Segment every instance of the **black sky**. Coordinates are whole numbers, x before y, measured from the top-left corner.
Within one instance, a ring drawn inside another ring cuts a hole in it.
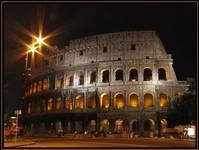
[[[173,65],[178,79],[183,81],[187,77],[195,77],[196,69],[196,9],[196,4],[190,3],[167,4],[163,3],[159,4],[149,3],[148,4],[144,3],[139,4],[135,3],[122,4],[120,3],[112,3],[104,4],[100,3],[96,4],[87,3],[77,4],[65,3],[59,4],[47,3],[49,4],[39,3],[41,4],[3,3],[3,28],[4,76],[4,109],[6,115],[13,110],[18,103],[17,101],[23,96],[23,82],[22,75],[24,68],[24,57],[18,57],[20,53],[24,53],[23,46],[14,40],[17,37],[22,40],[27,42],[31,42],[30,37],[25,36],[17,26],[23,26],[32,32],[36,32],[38,23],[38,19],[41,15],[40,13],[44,12],[45,16],[44,29],[44,33],[48,33],[61,26],[64,26],[64,32],[60,35],[53,38],[49,41],[52,45],[56,44],[60,48],[67,44],[67,40],[101,33],[140,30],[156,30],[168,53],[172,54],[174,61]]]

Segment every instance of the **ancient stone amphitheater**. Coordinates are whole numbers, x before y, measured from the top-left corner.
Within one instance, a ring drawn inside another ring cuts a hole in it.
[[[33,61],[28,64],[31,69],[31,76],[25,81],[25,93],[23,113],[23,122],[25,131],[43,132],[46,131],[56,132],[60,127],[66,133],[101,130],[105,130],[114,133],[119,133],[125,130],[137,132],[154,131],[167,125],[167,121],[166,114],[169,102],[169,98],[177,94],[181,94],[186,90],[187,86],[186,82],[177,80],[173,67],[172,68],[173,61],[171,54],[167,54],[165,49],[160,39],[155,31],[132,31],[124,32],[101,34],[70,40],[68,44],[62,49],[55,47],[47,50],[43,50],[44,56],[36,55]]]

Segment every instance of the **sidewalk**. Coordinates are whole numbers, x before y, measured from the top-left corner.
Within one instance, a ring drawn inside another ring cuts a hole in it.
[[[153,138],[147,137],[137,137],[129,138],[129,136],[127,135],[107,135],[107,137],[102,137],[104,136],[99,137],[95,137],[90,135],[76,134],[78,135],[70,134],[65,134],[64,136],[50,135],[52,136],[46,135],[41,135],[37,136],[39,135],[31,136],[26,136],[27,139],[36,138],[53,138],[64,139],[62,138],[67,139],[130,139],[128,140],[132,139],[130,140],[137,139],[150,139],[165,140],[171,140],[171,138],[165,138],[151,137]],[[189,141],[191,142],[196,140],[194,139],[184,139],[172,138],[172,140],[180,140]]]
[[[4,143],[4,147],[11,147],[9,148],[13,147],[12,148],[21,146],[32,145],[36,143],[30,140],[18,140],[17,142],[13,141],[5,141]]]

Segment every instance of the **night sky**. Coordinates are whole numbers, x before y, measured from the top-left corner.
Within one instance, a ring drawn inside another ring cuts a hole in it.
[[[151,4],[153,3],[145,4],[132,3],[124,4],[118,3],[96,4],[80,3],[73,4],[69,3],[55,4],[50,3],[46,4],[39,3],[41,4],[4,3],[3,6],[3,42],[4,84],[3,82],[4,88],[3,92],[4,94],[4,117],[6,117],[12,113],[15,107],[20,104],[20,99],[23,95],[23,79],[22,74],[24,70],[25,62],[25,57],[19,55],[25,52],[24,46],[19,43],[16,39],[20,39],[28,43],[31,43],[31,38],[25,35],[21,30],[22,26],[37,35],[38,21],[41,16],[44,16],[44,35],[60,27],[64,29],[63,33],[48,40],[51,45],[56,45],[60,48],[67,44],[67,41],[71,39],[102,33],[141,30],[156,30],[166,49],[167,53],[172,54],[172,58],[174,59],[174,64],[173,64],[178,80],[184,80],[188,77],[195,77],[196,69],[196,4],[191,3],[165,4]]]

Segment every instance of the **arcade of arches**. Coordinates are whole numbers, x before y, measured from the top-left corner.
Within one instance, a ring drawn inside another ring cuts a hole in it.
[[[168,105],[168,99],[166,94],[162,93],[160,93],[160,100],[159,101],[160,107],[167,107]]]
[[[96,77],[97,79],[96,72],[94,71],[90,73],[90,82],[91,84],[96,82]]]
[[[117,71],[116,69],[115,76],[115,80],[119,80],[123,81],[123,70],[122,69],[118,69]]]
[[[58,111],[64,109],[69,111],[76,110],[92,109],[94,110],[96,109],[98,105],[97,101],[98,97],[95,93],[91,93],[90,96],[87,96],[87,101],[84,100],[85,95],[82,93],[83,94],[79,94],[73,98],[72,96],[67,96],[64,98],[60,97],[62,96],[56,97],[50,97],[46,100],[42,98],[40,101],[27,102],[26,105],[26,113],[30,114],[31,113],[36,113],[56,110]],[[134,92],[129,94],[126,101],[126,97],[124,93],[120,92],[116,92],[113,97],[113,99],[110,97],[109,93],[101,93],[100,98],[99,104],[99,108],[106,109],[107,111],[110,107],[116,110],[124,110],[125,106],[127,108],[139,108],[142,103],[140,101],[139,96],[135,93]],[[150,93],[145,93],[144,96],[143,103],[144,101],[143,106],[146,108],[150,108],[154,106],[154,98],[152,94]],[[158,99],[160,108],[167,108],[169,103],[168,102],[168,97],[165,93],[161,92],[159,95]],[[113,104],[111,105],[112,101],[113,100]]]
[[[75,108],[76,109],[82,110],[84,107],[84,99],[82,95],[78,95],[77,97],[76,95]]]
[[[53,78],[49,77],[46,79],[41,79],[32,83],[29,83],[26,87],[25,91],[25,95],[28,96],[50,89],[61,89],[65,88],[64,83],[65,85],[64,78],[65,74],[58,74],[57,76],[56,74],[55,81]],[[123,69],[121,68],[117,68],[114,72],[115,81],[125,81],[126,79],[130,82],[133,82],[138,81],[138,71],[136,68],[132,68],[132,66],[127,73],[128,78],[125,78],[125,73]],[[110,82],[110,72],[108,68],[101,70],[101,82],[106,83]],[[153,79],[152,76],[152,70],[149,68],[145,68],[143,71],[143,81],[150,81]],[[158,71],[158,80],[161,81],[167,80],[167,76],[168,74],[164,68],[159,68]],[[88,76],[88,80],[89,84],[97,83],[97,71],[90,71],[89,75]],[[66,85],[69,86],[73,86],[77,83],[73,81],[75,80],[74,76],[74,72],[73,74],[69,74],[66,78]],[[84,72],[78,72],[78,85],[85,85],[85,76]]]
[[[143,122],[139,120],[134,119],[132,120],[123,120],[123,118],[121,117],[117,119],[112,119],[106,118],[97,120],[93,119],[87,121],[81,120],[80,121],[74,120],[69,120],[71,119],[65,121],[61,120],[53,121],[54,122],[49,121],[41,122],[38,124],[37,123],[39,129],[41,126],[39,125],[44,124],[45,124],[44,127],[48,132],[49,128],[51,130],[55,130],[59,128],[61,128],[67,133],[72,133],[75,131],[79,132],[77,133],[81,133],[84,131],[92,132],[99,131],[109,131],[113,133],[122,133],[125,131],[129,132],[133,131],[135,134],[135,132],[140,133],[144,131],[147,132],[155,132],[156,129],[157,131],[157,122],[156,122],[152,119],[145,119]],[[162,129],[166,127],[167,127],[167,120],[163,118],[163,119],[160,120],[161,128]],[[32,124],[30,123],[28,123],[28,126]],[[55,127],[58,125],[60,127]],[[33,127],[29,127],[30,129]]]
[[[108,94],[103,94],[101,95],[100,106],[101,108],[108,109],[110,104],[109,99],[109,98]]]
[[[153,107],[153,98],[152,94],[148,93],[147,92],[144,96],[144,107]]]
[[[102,82],[105,83],[109,82],[109,70],[104,70],[102,73]]]
[[[114,98],[114,104],[116,105],[114,105],[116,109],[123,109],[124,107],[124,96],[121,94],[116,94],[116,96]]]
[[[130,94],[129,101],[129,106],[132,107],[138,107],[139,104],[138,97],[136,94]]]
[[[152,70],[148,68],[145,68],[144,70],[143,79],[144,81],[148,81],[152,80]]]
[[[101,132],[103,130],[108,130],[109,128],[109,121],[106,119],[105,119],[101,121],[100,124],[100,128]]]
[[[138,81],[138,71],[135,69],[131,69],[129,72],[129,81]]]
[[[158,70],[158,74],[159,80],[167,80],[166,73],[165,69],[163,68],[159,68]]]
[[[73,86],[73,76],[69,76],[68,79],[68,84],[69,86]]]
[[[94,95],[93,95],[89,97],[88,106],[88,108],[93,109],[97,108],[96,107],[96,102],[97,104],[96,100],[96,96]]]
[[[47,106],[47,110],[50,111],[52,110],[53,106],[53,98],[49,98]]]
[[[73,106],[72,97],[68,96],[65,98],[65,108],[66,110],[70,110],[70,112],[73,108]]]
[[[123,122],[123,120],[121,119],[119,119],[115,121],[115,125],[114,130],[116,132],[122,132],[124,127]]]

